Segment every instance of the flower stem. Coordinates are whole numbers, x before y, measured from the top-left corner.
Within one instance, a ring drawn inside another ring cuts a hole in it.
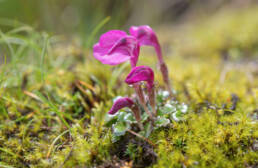
[[[127,131],[132,134],[142,139],[147,142],[154,147],[156,147],[156,143],[155,145],[153,142],[139,134],[129,129]]]
[[[155,48],[157,55],[159,63],[159,67],[162,74],[163,80],[166,86],[168,91],[169,91],[171,97],[173,95],[172,91],[171,82],[170,82],[168,69],[166,63],[165,63],[162,55],[162,51],[160,46],[158,42],[156,46],[155,44]]]
[[[137,96],[140,104],[142,105],[145,111],[149,116],[152,122],[153,121],[154,121],[153,115],[152,114],[149,110],[146,104],[146,103],[142,89],[140,85],[139,84],[135,84],[133,85]]]
[[[156,117],[157,113],[156,115],[156,110],[155,105],[156,107],[155,103],[156,105],[155,100],[155,87],[151,87],[153,88],[148,88],[148,95],[151,107],[152,107],[152,112],[155,117]]]
[[[139,107],[135,105],[134,104],[131,108],[131,109],[138,124],[140,129],[143,130],[144,130],[144,128],[141,122],[141,117]]]

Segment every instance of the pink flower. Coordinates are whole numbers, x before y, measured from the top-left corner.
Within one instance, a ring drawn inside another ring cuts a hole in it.
[[[134,67],[131,71],[126,78],[125,82],[128,84],[132,84],[137,83],[142,81],[146,81],[147,82],[147,86],[149,90],[150,89],[154,86],[154,73],[152,69],[150,67],[146,66],[136,66],[138,67]]]
[[[150,116],[151,120],[154,120],[153,115],[155,116],[156,115],[155,104],[155,96],[154,79],[154,73],[152,69],[150,67],[146,66],[138,66],[133,68],[126,78],[125,82],[128,84],[134,84],[142,81],[146,81],[147,83],[147,87],[148,95],[150,103],[150,104],[152,108],[153,113],[149,112],[148,108],[147,107],[143,102],[144,108],[144,109],[149,116]],[[138,90],[136,88],[136,94]]]
[[[168,69],[166,64],[164,61],[162,54],[161,46],[160,45],[157,37],[155,33],[152,29],[152,28],[147,25],[144,25],[140,26],[132,26],[129,31],[130,31],[130,34],[138,39],[140,46],[145,45],[154,47],[156,51],[159,63],[158,62],[163,78],[163,79],[170,93],[171,96],[172,94],[171,83],[169,77]]]
[[[139,42],[140,46],[146,45],[149,46],[153,46],[155,48],[160,64],[164,62],[162,55],[161,48],[157,37],[155,33],[152,29],[152,28],[147,25],[144,25],[140,26],[131,26],[129,30],[131,35],[135,37]]]
[[[137,38],[138,39],[141,46],[144,45],[153,46],[155,47],[159,45],[159,43],[157,37],[155,33],[152,29],[152,28],[147,25],[143,25],[141,26],[131,26],[129,30],[131,35]]]
[[[131,101],[131,99],[127,97],[122,97],[124,98],[120,98],[115,101],[112,107],[108,113],[112,115],[119,111],[121,109],[125,107],[132,107],[134,103],[132,99]]]
[[[95,58],[104,64],[115,65],[122,63],[126,61],[130,60],[132,67],[136,66],[138,60],[139,52],[139,46],[138,42],[136,38],[127,34],[126,32],[118,30],[112,30],[107,32],[102,35],[101,36],[98,43],[96,43],[93,47],[93,54]]]

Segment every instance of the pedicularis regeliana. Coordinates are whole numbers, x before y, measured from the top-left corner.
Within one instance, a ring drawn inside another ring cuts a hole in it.
[[[128,85],[132,85],[135,88],[136,100],[126,97],[117,97],[113,105],[108,114],[106,125],[113,126],[114,140],[117,140],[120,136],[124,135],[127,130],[132,129],[133,124],[138,124],[139,132],[142,136],[148,137],[153,129],[165,126],[169,126],[172,122],[172,120],[179,121],[183,119],[183,115],[187,110],[187,106],[171,99],[172,95],[172,91],[167,66],[163,59],[160,43],[154,31],[148,26],[146,25],[142,26],[132,26],[130,29],[130,35],[123,31],[117,30],[112,30],[105,33],[100,37],[99,42],[93,46],[93,56],[103,64],[117,65],[129,60],[132,67],[131,71],[126,78],[125,81]],[[145,46],[143,45],[154,46],[158,60],[158,65],[162,75],[167,91],[159,90],[156,94],[154,83],[154,72],[149,66],[137,66],[138,59],[140,51],[140,46]],[[144,82],[146,83],[147,99],[145,95],[142,85]]]

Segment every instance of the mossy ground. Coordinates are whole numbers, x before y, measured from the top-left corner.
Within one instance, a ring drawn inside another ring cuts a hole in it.
[[[231,11],[227,18],[220,14],[209,20],[203,25],[191,23],[190,30],[181,31],[176,35],[171,30],[158,33],[162,38],[165,58],[169,68],[177,99],[189,105],[189,110],[185,122],[174,122],[172,127],[156,130],[149,139],[157,145],[153,148],[145,142],[130,135],[123,147],[111,142],[111,130],[104,127],[104,116],[111,106],[112,98],[118,95],[130,95],[134,91],[122,83],[130,67],[128,63],[115,67],[100,64],[92,56],[91,50],[87,50],[77,44],[77,38],[73,42],[57,37],[49,38],[45,35],[25,27],[21,32],[18,28],[11,32],[1,33],[1,48],[13,57],[8,57],[8,64],[1,65],[0,112],[0,167],[110,167],[121,166],[128,167],[132,166],[179,167],[256,167],[258,160],[257,146],[258,138],[257,112],[258,108],[258,72],[257,53],[258,49],[257,28],[258,13],[256,9],[248,9],[238,18],[238,12]],[[145,48],[140,55],[140,64],[145,64],[154,68],[156,72],[157,87],[163,86],[160,74],[156,67],[155,52],[150,48]],[[207,31],[209,23],[217,23],[216,28]],[[181,43],[177,38],[183,41],[197,40],[192,43]],[[250,33],[245,34],[237,33],[237,30],[245,30]],[[175,35],[174,38],[167,38],[166,34]],[[225,19],[233,21],[227,24]],[[211,32],[215,32],[215,37],[213,37]],[[235,29],[236,24],[241,28]],[[228,36],[221,36],[224,32]],[[242,24],[245,20],[248,24]]]

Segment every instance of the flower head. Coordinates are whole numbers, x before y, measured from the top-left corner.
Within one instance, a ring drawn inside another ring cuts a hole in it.
[[[143,25],[141,26],[132,26],[129,31],[130,31],[130,34],[136,38],[139,42],[139,44],[140,46],[145,45],[152,46],[155,48],[157,55],[158,61],[158,65],[162,74],[163,78],[163,79],[170,94],[171,96],[172,94],[172,90],[168,72],[168,69],[166,64],[164,61],[160,44],[159,43],[158,39],[155,33],[152,29],[152,28],[147,25]]]
[[[119,111],[121,109],[125,107],[129,107],[133,106],[134,103],[133,100],[127,97],[121,97],[123,98],[118,98],[114,103],[112,107],[108,113],[112,115]]]
[[[131,26],[129,30],[131,35],[135,37],[139,40],[139,43],[142,47],[142,45],[155,46],[153,47],[159,46],[159,43],[157,37],[155,33],[152,29],[152,28],[147,25],[144,25],[140,26]]]
[[[142,81],[146,81],[147,82],[147,86],[150,90],[154,85],[154,73],[152,69],[150,67],[146,66],[136,66],[138,67],[134,67],[131,71],[126,78],[125,82],[128,84],[132,84],[137,83]]]
[[[95,58],[104,64],[115,65],[125,62],[125,61],[130,60],[133,67],[136,66],[137,60],[138,62],[139,50],[139,46],[138,42],[136,38],[127,34],[126,32],[118,30],[112,30],[107,32],[102,35],[101,36],[98,43],[96,43],[93,47],[93,54]]]

